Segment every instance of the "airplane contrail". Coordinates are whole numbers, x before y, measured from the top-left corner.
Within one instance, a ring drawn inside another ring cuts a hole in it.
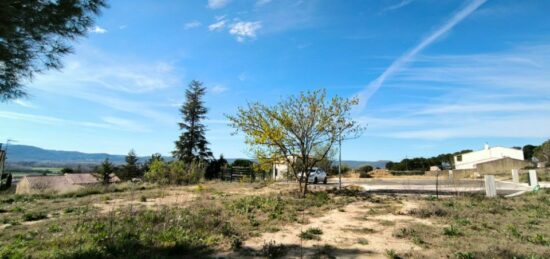
[[[368,84],[358,95],[360,102],[360,108],[362,109],[366,107],[368,101],[377,91],[381,87],[385,80],[400,69],[420,52],[431,44],[476,10],[488,0],[474,0],[458,11],[440,27],[421,41],[420,43],[397,59],[379,76]]]

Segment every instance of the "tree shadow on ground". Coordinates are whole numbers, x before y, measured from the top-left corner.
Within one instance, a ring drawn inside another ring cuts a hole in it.
[[[342,257],[347,258],[353,258],[359,256],[372,255],[376,254],[374,251],[362,249],[346,248],[339,248],[329,245],[301,247],[295,244],[291,245],[279,244],[273,243],[267,243],[259,250],[248,247],[244,247],[233,253],[226,256],[230,258],[237,257],[259,257],[272,258],[295,257],[322,258],[338,258]]]

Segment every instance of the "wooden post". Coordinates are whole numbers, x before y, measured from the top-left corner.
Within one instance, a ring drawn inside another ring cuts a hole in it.
[[[485,175],[484,179],[485,181],[485,185],[486,197],[492,198],[497,196],[496,190],[495,179],[493,175]]]
[[[529,186],[533,186],[533,187],[538,185],[538,181],[537,174],[536,170],[529,170]]]
[[[517,169],[513,169],[511,170],[512,172],[512,179],[514,183],[519,183],[519,170]]]

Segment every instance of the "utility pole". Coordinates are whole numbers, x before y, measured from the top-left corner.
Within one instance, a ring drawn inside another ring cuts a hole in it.
[[[341,146],[342,138],[340,134],[339,139],[339,165],[338,169],[339,179],[339,189],[343,188],[342,187],[341,169]]]
[[[338,139],[339,151],[339,164],[338,168],[339,182],[339,189],[343,188],[342,187],[342,179],[341,174],[342,166],[341,153],[342,147],[341,149],[343,139],[342,134],[342,130],[339,130],[340,132]],[[354,139],[360,136],[355,136],[355,137],[344,139],[347,140]],[[364,129],[366,130],[368,126],[368,124],[367,124]]]

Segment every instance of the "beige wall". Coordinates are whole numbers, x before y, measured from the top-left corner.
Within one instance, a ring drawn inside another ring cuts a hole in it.
[[[477,175],[485,175],[489,174],[494,175],[506,175],[511,174],[511,169],[522,169],[532,164],[526,161],[519,160],[508,158],[501,159],[484,163],[478,164],[475,169],[456,169],[452,170],[454,178],[471,178]],[[449,170],[440,171],[438,176],[447,177],[449,173]],[[439,172],[428,171],[427,170],[426,175],[434,176]]]
[[[25,176],[24,178],[20,179],[22,180],[18,182],[16,188],[16,194],[26,194],[30,193],[29,183],[28,182]]]
[[[476,171],[482,174],[490,173],[493,174],[505,173],[509,173],[511,169],[522,169],[531,164],[527,161],[520,160],[508,158],[504,158],[499,160],[478,164],[476,166]]]

